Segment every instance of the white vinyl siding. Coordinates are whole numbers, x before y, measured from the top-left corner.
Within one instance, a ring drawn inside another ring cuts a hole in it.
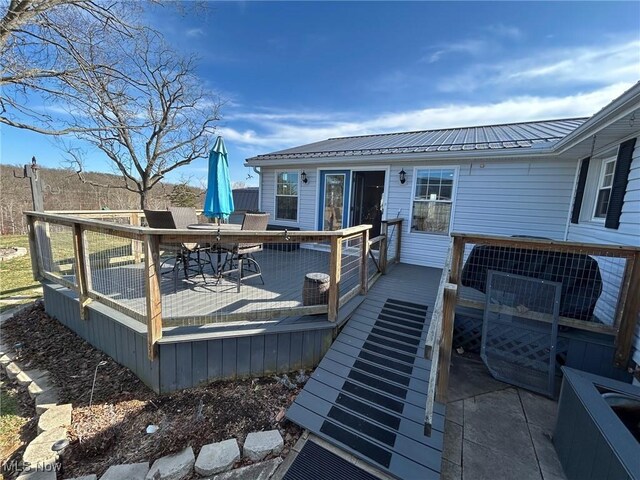
[[[640,137],[636,142],[631,166],[628,178],[628,183],[618,229],[610,229],[605,227],[603,222],[594,220],[588,221],[582,216],[579,224],[570,224],[568,234],[568,240],[578,242],[635,246],[640,248]],[[596,306],[595,314],[605,321],[611,321],[617,305],[618,292],[617,287],[620,283],[623,273],[624,263],[616,260],[597,258],[605,286],[604,290]],[[590,191],[594,193],[599,183],[601,169],[592,172],[590,167],[585,192]],[[633,360],[640,365],[640,315],[635,334]]]

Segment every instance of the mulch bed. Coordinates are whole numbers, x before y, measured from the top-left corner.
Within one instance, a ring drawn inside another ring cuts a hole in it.
[[[3,337],[8,344],[22,343],[21,360],[27,369],[34,368],[47,370],[58,390],[61,402],[73,404],[72,425],[70,431],[71,445],[65,452],[63,464],[65,478],[91,473],[101,474],[111,465],[147,460],[151,462],[160,457],[192,446],[196,455],[202,445],[236,437],[241,447],[247,434],[253,431],[279,429],[285,439],[285,448],[281,456],[286,455],[302,432],[300,428],[282,418],[283,412],[294,399],[300,388],[289,390],[274,378],[247,379],[212,383],[205,386],[162,395],[156,394],[143,384],[133,373],[90,345],[70,330],[45,313],[42,303],[38,302],[32,307],[21,312],[3,324]],[[107,361],[105,365],[98,367],[92,406],[89,406],[95,368],[102,361]],[[146,427],[154,424],[159,428],[155,434],[146,434]]]

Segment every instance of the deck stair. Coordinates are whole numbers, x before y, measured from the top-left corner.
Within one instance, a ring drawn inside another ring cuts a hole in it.
[[[430,280],[417,276],[425,270],[414,270],[409,266],[399,265],[390,274],[383,277],[374,285],[366,299],[356,310],[286,414],[288,418],[329,443],[359,458],[385,473],[399,479],[418,478],[427,480],[439,478],[442,456],[444,421],[444,406],[436,404],[434,422],[431,436],[424,436],[424,418],[430,363],[424,356],[424,341],[428,328],[430,316],[427,305],[434,299],[425,298],[430,289],[424,284]]]

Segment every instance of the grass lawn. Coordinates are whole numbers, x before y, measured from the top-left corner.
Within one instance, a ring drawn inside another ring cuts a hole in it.
[[[30,256],[28,252],[27,255],[0,262],[0,312],[8,309],[16,305],[30,302],[42,295],[42,289],[40,284],[33,279]],[[13,247],[25,247],[29,253],[28,235],[2,235],[0,238],[0,248]],[[8,297],[19,297],[9,302],[7,301]]]

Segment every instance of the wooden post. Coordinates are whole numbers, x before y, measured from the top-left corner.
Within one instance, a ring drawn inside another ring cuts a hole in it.
[[[154,361],[156,354],[156,343],[162,336],[162,307],[160,285],[159,260],[159,237],[151,234],[147,234],[144,241],[145,267],[145,277],[147,317],[148,347],[148,358]]]
[[[403,225],[401,220],[400,222],[396,224],[397,226],[397,241],[396,245],[395,262],[393,262],[397,264],[400,263],[401,249],[402,233],[402,229]]]
[[[88,255],[84,240],[84,232],[81,224],[74,224],[73,231],[73,239],[76,281],[77,289],[79,297],[80,314],[81,320],[86,320],[86,307],[91,301],[88,294],[90,286],[90,272],[88,262]]]
[[[384,235],[384,239],[380,242],[379,267],[382,274],[386,274],[387,260],[388,236],[388,225],[385,220],[381,225],[381,235]]]
[[[133,257],[136,264],[141,262],[142,253],[141,248],[141,242],[136,239],[131,239],[131,248]],[[140,226],[141,224],[140,214],[137,212],[130,212],[130,225],[135,226]]]
[[[459,288],[461,285],[461,274],[463,266],[464,252],[465,246],[464,239],[460,237],[454,237],[453,240],[452,253],[451,270],[449,282],[456,284]]]
[[[436,390],[436,401],[446,404],[449,378],[449,371],[452,349],[452,345],[453,331],[457,286],[452,284],[446,284],[444,290],[444,295],[442,325],[442,329],[440,341]]]
[[[38,174],[39,167],[37,165],[35,156],[33,156],[31,164],[24,165],[23,173],[25,178],[29,178],[31,190],[33,206],[33,211],[43,212],[44,210],[43,194],[42,181]]]
[[[628,257],[621,286],[617,312],[616,322],[618,329],[615,343],[616,347],[615,358],[615,365],[620,368],[626,368],[628,363],[637,319],[640,312],[640,253],[636,252],[633,256]]]
[[[328,299],[328,320],[332,322],[337,321],[339,306],[339,288],[341,277],[342,244],[342,237],[336,237],[331,237],[331,244],[330,267],[329,271],[330,279],[330,283]]]
[[[41,281],[42,277],[41,272],[41,262],[40,253],[38,249],[35,226],[35,221],[33,217],[27,215],[28,227],[29,252],[31,261],[33,277],[35,281]]]
[[[368,267],[369,245],[369,231],[368,229],[362,232],[362,239],[361,262],[361,281],[360,279],[361,294],[366,295],[368,291]]]

